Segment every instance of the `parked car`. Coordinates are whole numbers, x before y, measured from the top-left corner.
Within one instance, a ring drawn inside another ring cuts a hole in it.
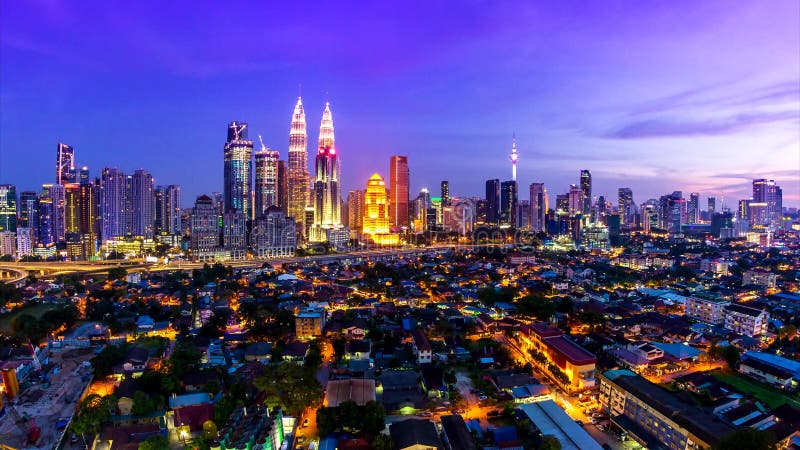
[[[583,425],[584,427],[584,423],[581,420],[577,419],[575,420],[576,424],[577,424],[582,427]]]
[[[489,398],[485,395],[479,395],[478,398],[480,401],[484,401],[488,399]]]
[[[307,427],[309,423],[309,418],[307,418],[303,421],[302,426],[303,428]]]

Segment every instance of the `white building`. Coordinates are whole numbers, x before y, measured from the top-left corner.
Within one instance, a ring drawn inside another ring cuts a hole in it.
[[[777,275],[767,270],[756,268],[744,272],[742,281],[743,285],[756,285],[771,288],[776,287]]]
[[[33,246],[32,243],[31,231],[30,228],[22,227],[17,227],[17,233],[16,240],[17,254],[19,257],[31,255]]]
[[[8,231],[2,231],[0,234],[0,255],[9,255],[13,257],[16,257],[17,250],[16,233]]]
[[[686,298],[686,304],[685,315],[710,324],[722,324],[725,320],[725,309],[730,303],[727,301],[716,299],[712,299],[693,297]]]
[[[724,318],[725,327],[737,333],[751,337],[761,335],[766,333],[770,316],[767,311],[751,307],[738,304],[731,304],[726,307]]]

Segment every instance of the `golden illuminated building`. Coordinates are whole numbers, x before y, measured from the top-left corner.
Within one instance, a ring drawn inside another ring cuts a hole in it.
[[[366,191],[364,198],[364,211],[362,231],[367,239],[378,245],[395,245],[399,243],[399,235],[393,234],[389,232],[390,220],[388,212],[388,207],[386,187],[383,178],[375,172],[368,181]]]

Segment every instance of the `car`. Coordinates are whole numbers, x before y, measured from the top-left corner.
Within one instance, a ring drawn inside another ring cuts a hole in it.
[[[612,448],[608,443],[604,443],[602,446],[603,450],[612,450]]]
[[[78,438],[76,434],[73,433],[70,439],[70,442],[73,443],[73,444],[78,442]]]
[[[428,417],[432,416],[432,413],[430,411],[426,411],[419,414],[419,415],[423,417]]]
[[[298,443],[302,443],[305,442],[306,439],[305,436],[298,436],[296,440]]]
[[[575,422],[577,424],[580,426],[584,426],[584,424],[580,419],[576,419]]]
[[[303,428],[307,427],[309,423],[309,418],[307,418],[303,421],[302,426]]]
[[[489,398],[485,395],[479,395],[478,398],[480,401],[484,401],[488,399]]]
[[[457,414],[464,414],[465,412],[465,410],[463,409],[456,409],[455,412]]]

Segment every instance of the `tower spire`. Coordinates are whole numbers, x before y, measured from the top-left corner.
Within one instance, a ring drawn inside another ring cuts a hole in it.
[[[510,156],[510,159],[512,163],[512,180],[516,182],[516,169],[519,156],[517,152],[515,132],[512,135],[512,148]]]

